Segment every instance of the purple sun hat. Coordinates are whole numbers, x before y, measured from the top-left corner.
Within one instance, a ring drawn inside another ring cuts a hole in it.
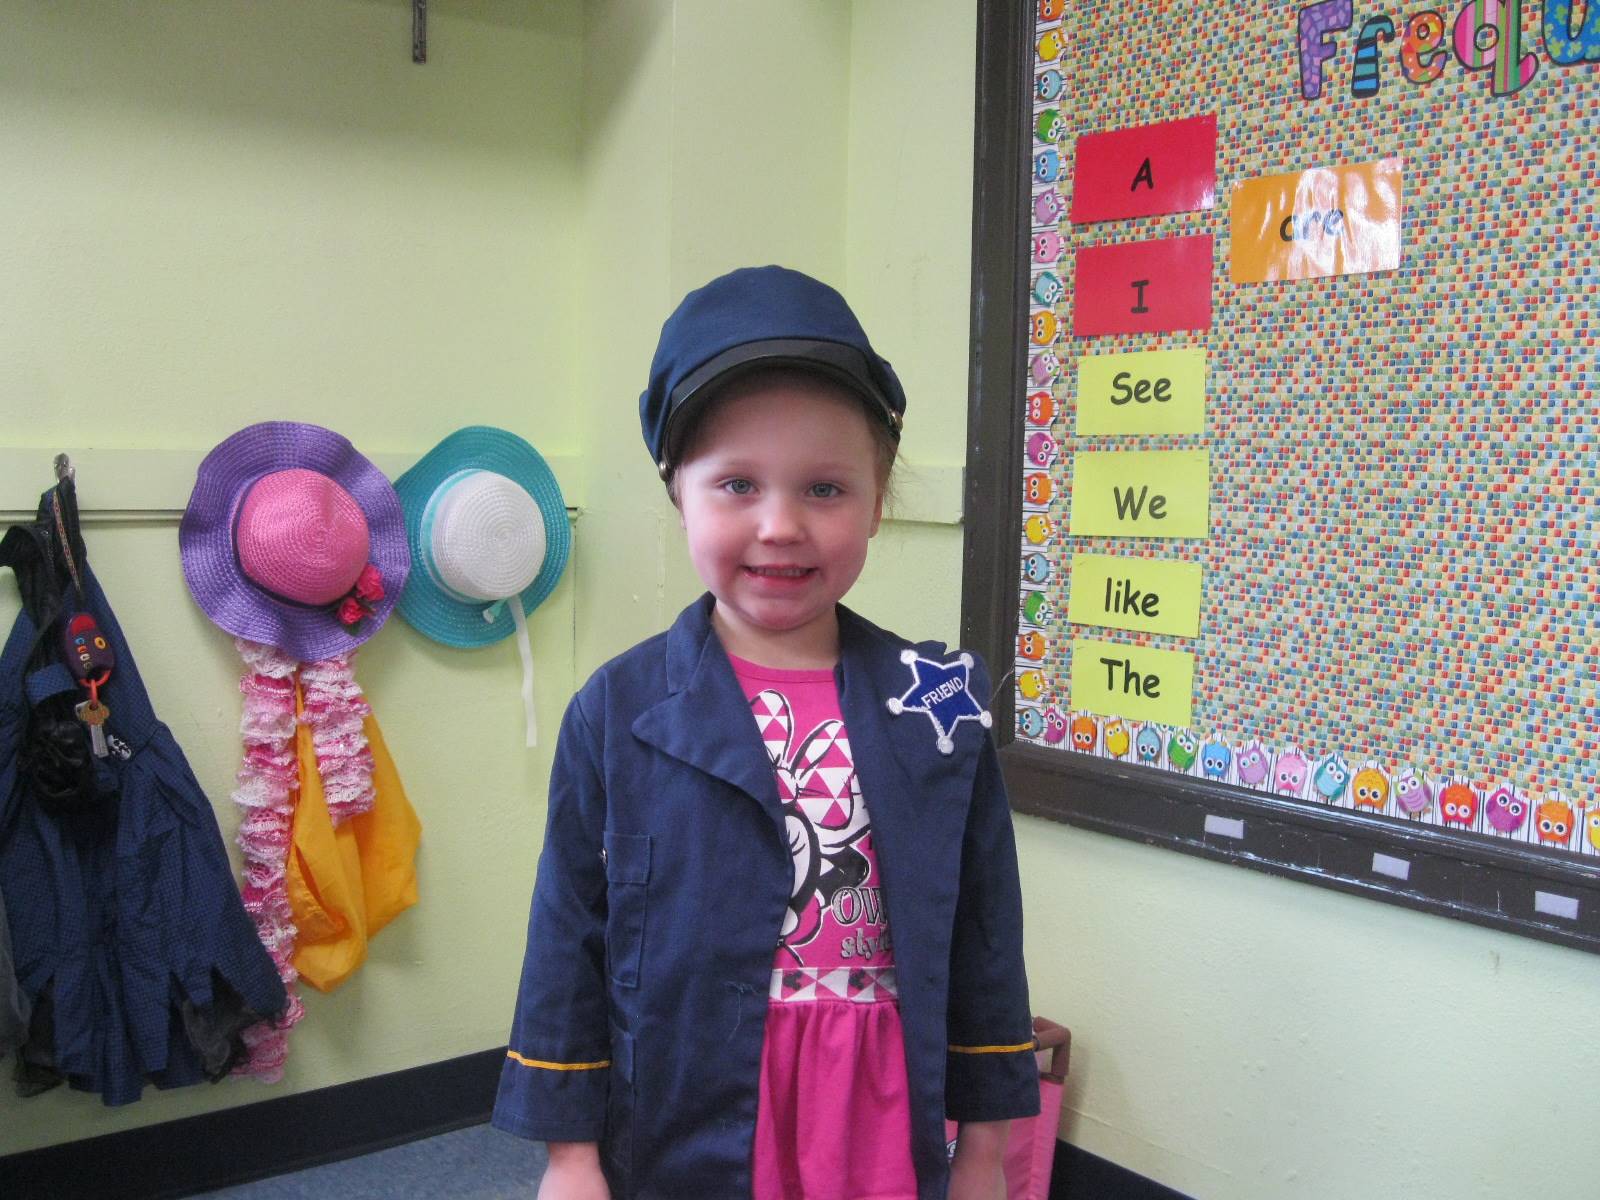
[[[318,426],[293,422],[265,422],[244,428],[218,444],[203,461],[179,530],[181,560],[188,588],[207,617],[229,634],[273,646],[302,661],[316,661],[353,651],[379,629],[397,602],[411,566],[403,512],[391,482],[343,436]]]

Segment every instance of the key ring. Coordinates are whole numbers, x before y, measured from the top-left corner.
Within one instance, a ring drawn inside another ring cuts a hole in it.
[[[99,688],[107,682],[111,671],[103,671],[98,677],[81,680],[81,684],[89,690],[90,702],[96,706],[100,703],[98,695]]]

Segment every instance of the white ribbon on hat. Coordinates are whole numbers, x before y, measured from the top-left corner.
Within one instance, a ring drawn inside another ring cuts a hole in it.
[[[488,603],[482,614],[486,623],[495,621],[502,605],[510,605],[523,672],[522,697],[526,722],[526,745],[531,748],[538,743],[533,691],[533,660],[521,594],[536,579],[544,563],[547,547],[543,516],[533,496],[509,477],[485,470],[464,470],[445,479],[429,499],[423,524],[425,569],[442,589],[464,603]]]

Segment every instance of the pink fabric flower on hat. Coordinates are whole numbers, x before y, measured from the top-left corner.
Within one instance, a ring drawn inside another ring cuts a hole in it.
[[[385,594],[383,586],[381,572],[375,564],[369,563],[362,570],[354,588],[354,596],[369,606],[374,605],[382,600]]]
[[[337,603],[336,613],[339,621],[348,628],[353,628],[375,611],[376,606],[384,597],[381,570],[374,564],[368,563],[362,570],[351,590]]]

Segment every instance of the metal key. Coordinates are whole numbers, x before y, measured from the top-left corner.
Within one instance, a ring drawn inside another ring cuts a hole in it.
[[[78,719],[88,726],[93,754],[100,759],[109,755],[109,747],[103,727],[110,714],[108,708],[97,699],[90,699],[77,704],[74,711]]]

